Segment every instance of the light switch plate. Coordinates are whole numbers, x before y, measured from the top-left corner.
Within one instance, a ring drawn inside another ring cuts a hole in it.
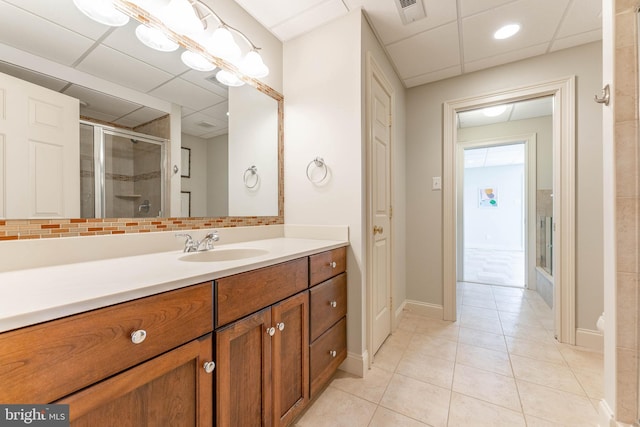
[[[439,176],[435,177],[432,177],[432,190],[441,190],[442,186],[441,181],[441,177]]]

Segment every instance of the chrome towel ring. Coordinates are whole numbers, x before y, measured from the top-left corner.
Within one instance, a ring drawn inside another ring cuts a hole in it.
[[[252,166],[246,169],[243,175],[243,180],[245,185],[248,189],[252,189],[256,187],[258,185],[259,181],[259,177],[257,168],[254,164]],[[251,178],[255,177],[253,184],[250,184]]]
[[[328,168],[323,158],[319,157],[315,157],[307,166],[306,170],[306,174],[309,181],[314,184],[318,184],[324,181],[328,174]],[[311,175],[312,171],[311,166],[315,165],[316,168],[320,168],[324,169],[323,173],[320,179],[313,179]]]

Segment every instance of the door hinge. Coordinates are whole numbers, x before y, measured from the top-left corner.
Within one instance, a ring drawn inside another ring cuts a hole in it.
[[[389,211],[389,219],[392,219],[393,215],[393,206],[390,206]]]

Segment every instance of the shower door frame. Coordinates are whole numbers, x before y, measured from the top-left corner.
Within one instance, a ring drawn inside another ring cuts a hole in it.
[[[95,192],[95,218],[106,218],[106,169],[105,146],[105,135],[117,136],[132,139],[161,146],[161,172],[160,185],[161,203],[160,216],[165,216],[168,197],[167,198],[168,160],[168,146],[169,140],[149,135],[88,121],[80,120],[80,124],[88,125],[93,127],[93,137],[95,185],[94,194]]]

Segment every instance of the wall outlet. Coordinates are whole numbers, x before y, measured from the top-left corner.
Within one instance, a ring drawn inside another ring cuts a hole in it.
[[[440,175],[436,177],[432,177],[432,190],[441,190],[442,186],[441,179]]]

